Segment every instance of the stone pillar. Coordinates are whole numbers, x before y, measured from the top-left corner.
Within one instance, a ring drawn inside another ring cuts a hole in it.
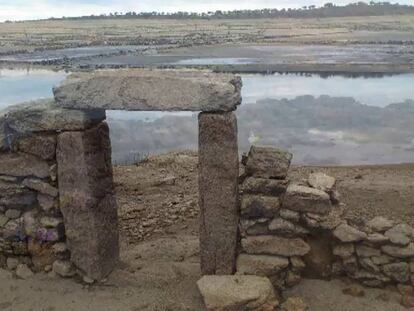
[[[71,261],[89,277],[98,280],[107,276],[113,269],[119,257],[118,227],[116,201],[115,202],[111,158],[111,151],[108,125],[103,122],[92,128],[84,131],[64,132],[58,135],[57,150],[58,176],[61,210],[64,217],[68,246],[71,252]]]
[[[236,253],[238,237],[238,205],[238,183],[239,167],[237,133],[237,119],[233,112],[225,113],[200,113],[199,118],[199,183],[200,223],[201,270],[203,275],[218,274],[233,274],[235,271]]]

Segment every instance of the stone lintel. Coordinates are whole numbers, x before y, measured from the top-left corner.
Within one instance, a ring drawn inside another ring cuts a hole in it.
[[[232,112],[226,113],[200,113],[199,118],[199,194],[201,215],[200,220],[201,270],[204,275],[219,274],[234,274],[236,265],[236,251],[238,239],[238,220],[239,216],[238,205],[238,174],[239,170],[236,115]]]
[[[119,255],[117,209],[115,200],[111,160],[111,152],[108,126],[105,122],[83,132],[65,132],[58,135],[57,150],[58,175],[60,199],[60,205],[64,220],[68,246],[71,252],[71,261],[89,277],[96,280],[106,277],[112,270],[117,262]]]
[[[125,69],[121,70],[102,70],[89,73],[78,73],[70,75],[61,85],[54,88],[55,98],[59,106],[75,109],[90,109],[150,111],[234,111],[241,102],[241,78],[231,74],[220,74],[205,70],[194,70],[184,69],[180,70],[142,69]]]

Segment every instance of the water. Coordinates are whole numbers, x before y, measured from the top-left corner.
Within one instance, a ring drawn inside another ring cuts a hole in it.
[[[291,150],[295,155],[294,163],[307,164],[372,164],[414,162],[414,154],[414,74],[408,74],[377,77],[366,77],[324,76],[309,74],[276,74],[274,75],[242,75],[244,87],[242,91],[243,103],[237,110],[239,126],[239,143],[241,151],[246,151],[252,143],[275,145]],[[196,114],[187,112],[172,113],[108,111],[113,148],[113,159],[117,162],[127,162],[142,153],[158,153],[176,150],[197,148],[197,123]],[[52,87],[64,79],[67,74],[61,71],[33,70],[23,70],[0,70],[0,108],[24,101],[52,96]]]

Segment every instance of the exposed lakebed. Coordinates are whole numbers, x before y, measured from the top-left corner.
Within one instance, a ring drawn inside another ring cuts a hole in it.
[[[296,163],[317,164],[373,164],[413,162],[414,156],[414,74],[378,76],[324,76],[312,74],[290,74],[256,75],[243,75],[243,103],[238,110],[240,150],[246,151],[251,143],[277,145],[294,151]],[[197,148],[197,123],[196,114],[187,113],[131,112],[108,111],[108,118],[111,130],[113,149],[113,158],[116,163],[126,163],[145,154],[159,153],[176,150]],[[52,87],[64,79],[67,74],[63,71],[35,70],[29,68],[16,70],[0,70],[0,109],[12,104],[30,100],[52,96]]]

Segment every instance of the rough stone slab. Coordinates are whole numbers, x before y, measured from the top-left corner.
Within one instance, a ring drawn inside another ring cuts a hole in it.
[[[248,275],[267,276],[271,276],[276,274],[289,266],[289,261],[287,258],[276,256],[262,255],[258,255],[240,254],[237,259],[237,274]]]
[[[26,154],[9,153],[0,154],[0,174],[18,177],[32,176],[40,178],[45,178],[49,177],[49,166],[46,161],[44,161],[34,156]]]
[[[241,78],[230,74],[217,74],[210,71],[192,70],[130,69],[123,70],[103,70],[90,73],[78,73],[70,75],[62,84],[54,89],[55,99],[60,106],[68,108],[85,109],[105,109],[147,111],[188,111],[225,112],[235,110],[241,102],[241,97],[240,93],[242,84]]]
[[[39,157],[45,160],[50,160],[55,158],[56,150],[56,135],[32,135],[19,139],[18,145],[18,149],[22,152],[31,154]]]
[[[249,177],[241,184],[241,191],[245,194],[258,194],[278,196],[285,193],[287,187],[289,182],[288,180],[278,180],[263,178],[259,178]]]
[[[75,265],[86,273],[88,277],[97,280],[104,278],[113,270],[119,256],[117,209],[113,193],[114,192],[111,161],[111,155],[108,126],[104,122],[96,127],[83,132],[66,132],[58,135],[58,143],[57,154],[60,200],[60,207],[64,217],[67,241],[71,254],[71,259]]]
[[[323,191],[309,187],[292,184],[288,187],[286,192],[283,198],[283,206],[284,208],[300,212],[306,212],[318,214],[326,214],[330,212],[332,208],[332,206],[329,195]]]
[[[277,213],[280,208],[280,201],[278,197],[257,195],[243,195],[241,201],[241,216],[249,218],[273,218]]]
[[[104,120],[106,116],[104,110],[90,110],[86,111],[65,109],[57,106],[53,100],[40,100],[11,106],[0,112],[0,135],[2,132],[12,140],[16,140],[21,135],[29,134],[33,132],[54,131],[72,131],[83,130],[91,127]]]
[[[384,253],[393,257],[402,258],[407,258],[414,257],[414,243],[410,243],[408,246],[402,247],[390,245],[385,245],[381,247],[381,249]]]
[[[237,122],[234,112],[220,114],[204,113],[199,114],[199,179],[200,223],[201,268],[203,274],[231,274],[235,272],[239,214],[238,181],[239,167],[237,133]]]
[[[23,180],[22,184],[28,188],[36,191],[42,194],[44,194],[48,195],[52,197],[57,197],[58,195],[58,189],[48,183],[38,179],[32,178],[27,178]]]
[[[203,298],[207,311],[254,310],[275,310],[279,303],[276,297],[272,284],[268,278],[256,276],[248,276],[239,275],[235,276],[205,276],[196,283]]]
[[[286,151],[275,148],[268,147],[264,147],[252,146],[249,152],[246,165],[246,175],[251,176],[262,178],[267,178],[282,179],[286,178],[290,165],[292,158],[292,154]]]
[[[249,237],[242,239],[242,247],[245,252],[249,254],[258,254],[277,255],[286,257],[297,256],[303,256],[309,252],[310,248],[308,244],[303,240],[299,238],[286,238],[275,236],[256,236],[252,237]]]
[[[341,225],[337,227],[333,233],[334,236],[342,242],[358,242],[363,240],[367,238],[367,234],[357,229],[346,224],[341,224]]]

